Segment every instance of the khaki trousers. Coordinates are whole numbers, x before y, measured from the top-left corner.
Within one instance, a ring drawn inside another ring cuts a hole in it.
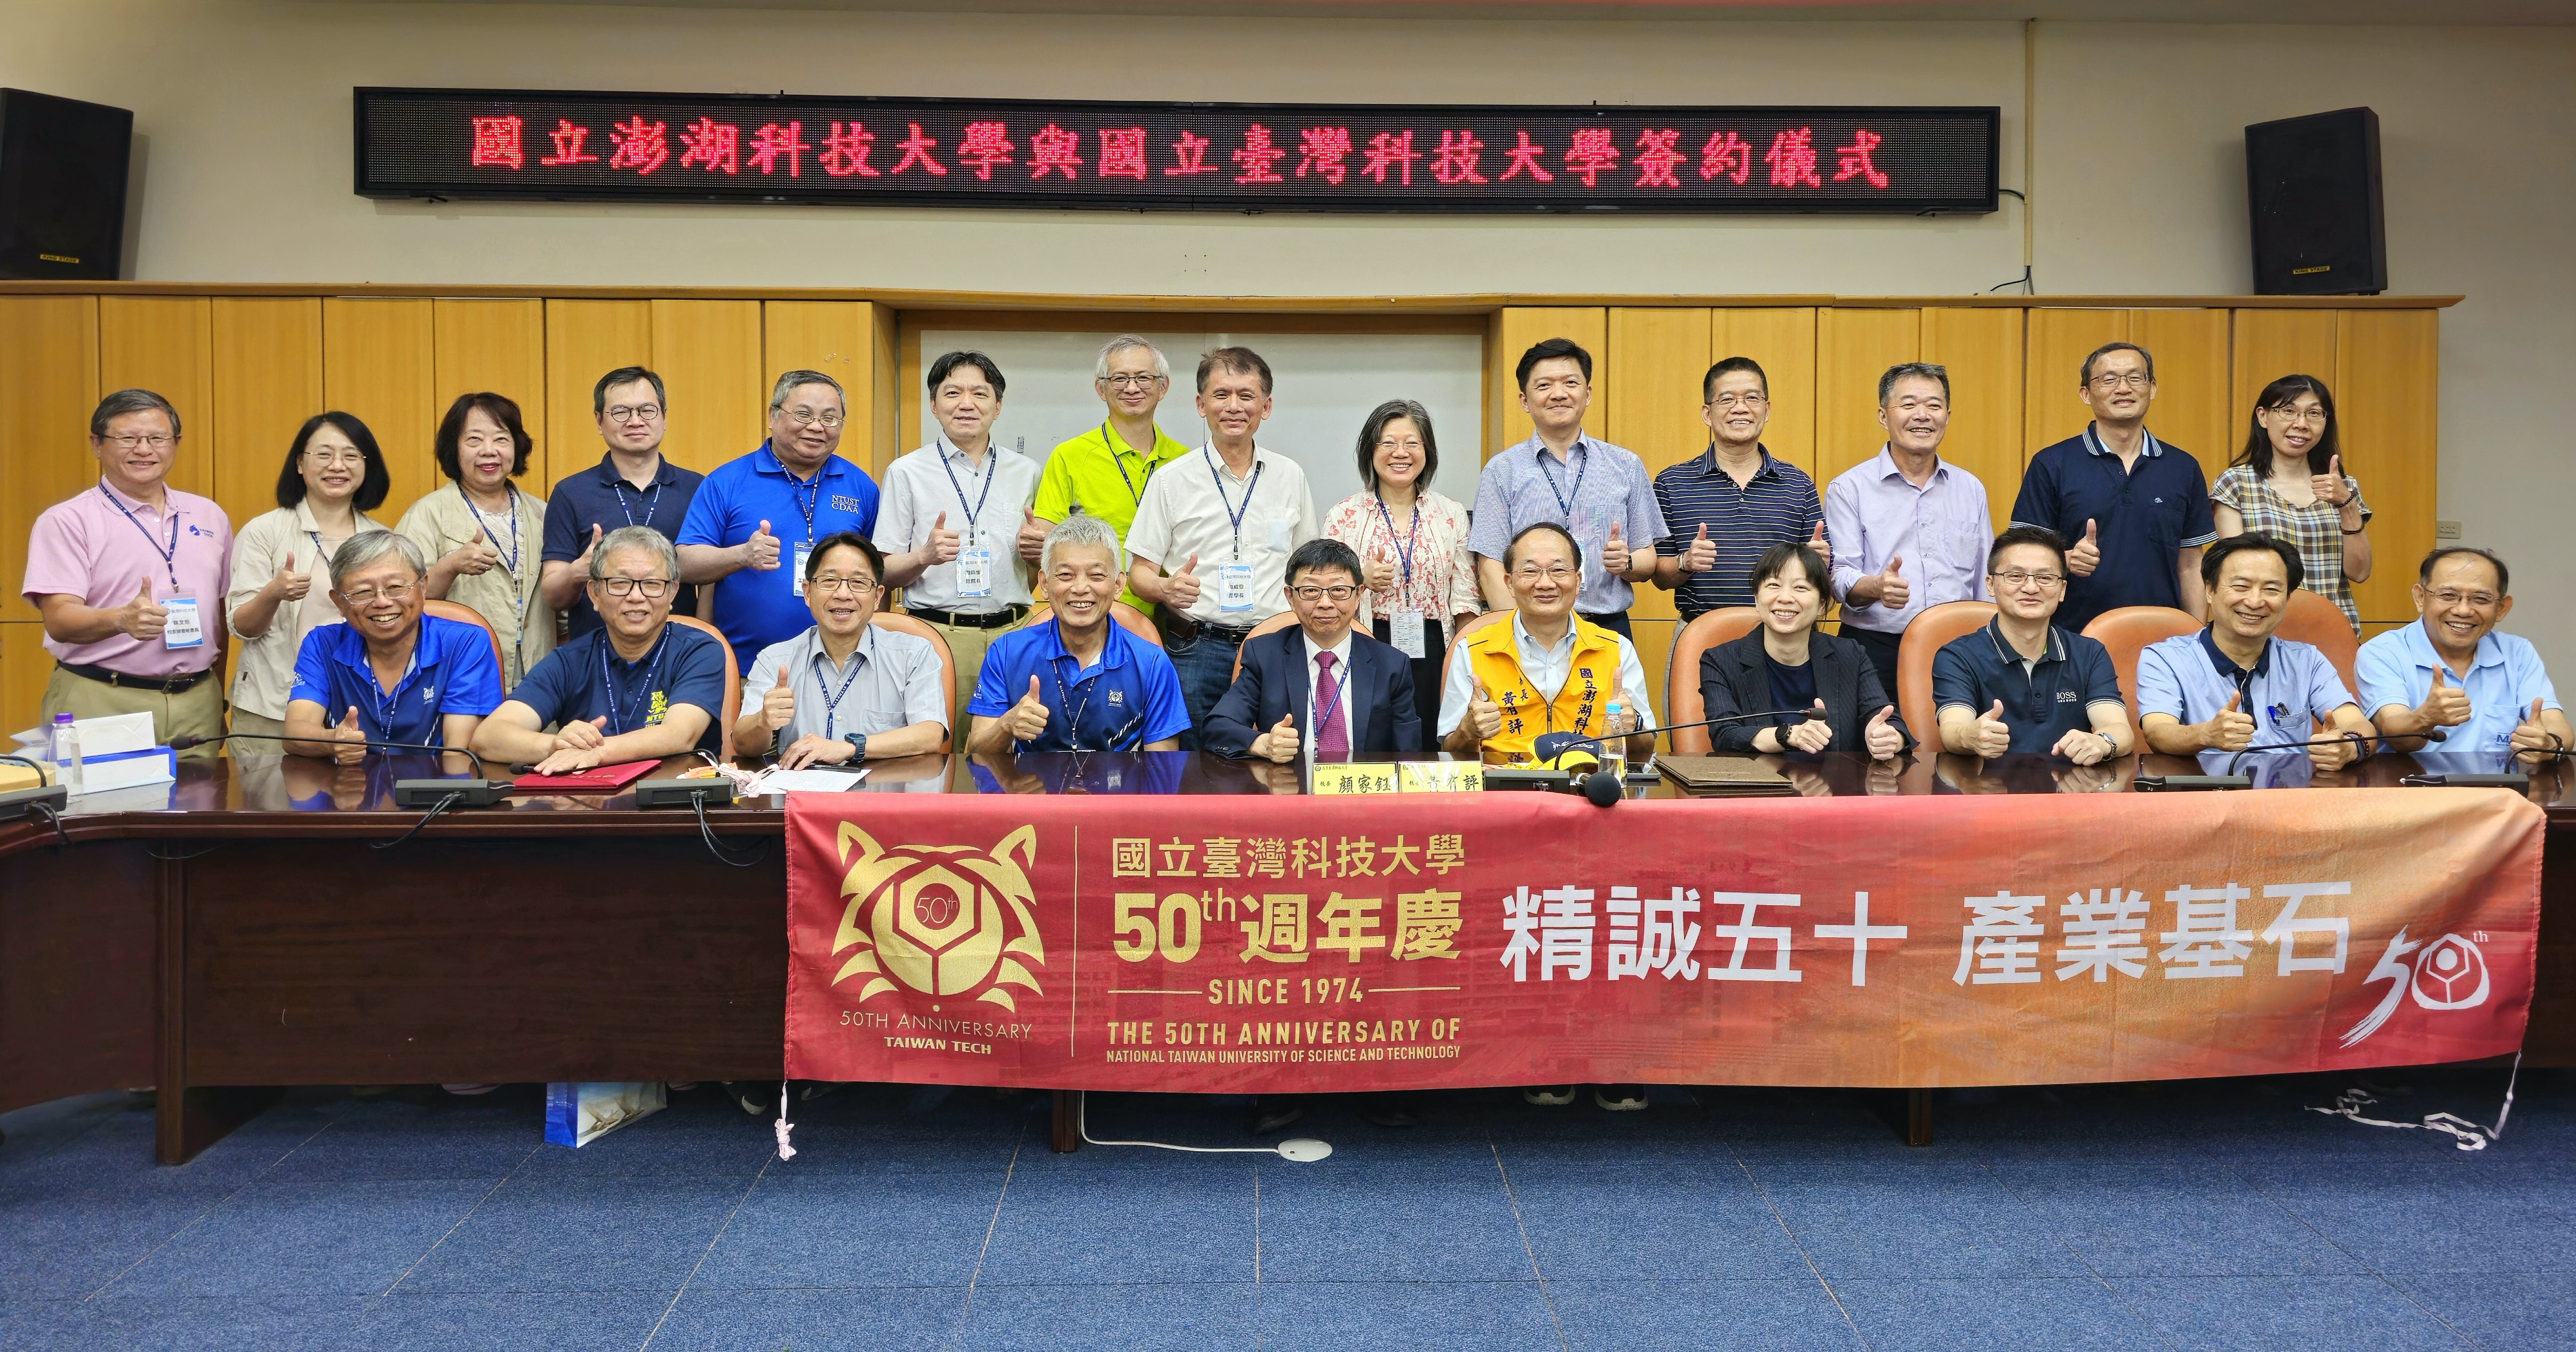
[[[986,652],[995,638],[1010,631],[1008,627],[990,629],[948,625],[927,621],[946,643],[954,663],[956,688],[950,711],[951,751],[963,751],[968,730],[968,716],[965,711],[975,691]]]
[[[153,714],[155,741],[166,746],[176,736],[220,737],[226,730],[222,679],[210,676],[184,692],[173,693],[111,685],[72,674],[58,665],[50,676],[40,710],[42,723],[50,725],[55,715],[67,712],[79,719],[140,712]],[[181,754],[214,756],[221,748],[210,744]]]

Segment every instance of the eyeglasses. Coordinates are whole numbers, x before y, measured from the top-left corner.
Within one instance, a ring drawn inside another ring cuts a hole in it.
[[[2429,593],[2430,599],[2444,608],[2455,608],[2464,604],[2477,609],[2493,608],[2500,599],[2496,594],[2484,592],[2465,593],[2453,590],[2443,589]]]
[[[1164,375],[1119,373],[1101,378],[1103,383],[1117,390],[1146,390],[1167,379]]]
[[[1338,603],[1347,602],[1357,595],[1358,588],[1348,585],[1318,586],[1306,585],[1289,588],[1291,593],[1298,600],[1311,603],[1327,597]]]
[[[2320,407],[2311,407],[2303,410],[2284,405],[2278,405],[2266,410],[2277,417],[2292,422],[2324,424],[2330,420],[2325,410]]]
[[[659,599],[669,592],[675,584],[670,579],[656,578],[646,578],[612,577],[596,581],[609,595],[620,598],[639,593],[647,599]]]
[[[1382,451],[1404,451],[1421,452],[1424,448],[1424,443],[1417,437],[1397,439],[1393,438],[1379,440],[1376,445],[1376,449]]]
[[[372,604],[380,598],[399,604],[409,600],[418,589],[417,584],[407,584],[395,583],[380,588],[366,588],[342,593],[343,599],[353,606],[364,607]]]
[[[1710,405],[1722,409],[1729,409],[1738,407],[1755,408],[1766,406],[1768,402],[1767,396],[1757,393],[1740,393],[1730,392],[1719,396],[1709,401]]]
[[[878,590],[880,585],[877,581],[861,577],[842,577],[830,575],[824,575],[810,579],[807,584],[809,591],[818,590],[827,594],[840,594],[845,592],[855,596],[866,596]]]
[[[2015,570],[1990,575],[1996,582],[2007,588],[2017,590],[2036,584],[2041,591],[2052,590],[2063,585],[2067,580],[2066,575],[2049,572],[2030,572]]]
[[[307,449],[302,455],[306,463],[317,467],[362,466],[365,462],[364,453],[354,450],[343,453]]]
[[[799,426],[819,425],[827,428],[839,428],[845,419],[843,413],[837,410],[817,412],[801,409],[772,411],[781,413]]]
[[[177,438],[171,435],[159,434],[142,435],[134,434],[104,436],[102,442],[117,446],[120,450],[129,451],[146,446],[156,451],[165,450],[174,445]]]
[[[2089,383],[2093,388],[2107,392],[2124,387],[2146,389],[2152,385],[2152,377],[2143,371],[2122,373],[2106,373],[2093,377]]]
[[[612,406],[606,410],[606,416],[612,423],[623,424],[631,422],[651,422],[660,419],[664,409],[655,403],[635,406]]]
[[[1562,583],[1575,579],[1578,575],[1576,571],[1562,566],[1557,566],[1545,569],[1523,568],[1515,570],[1512,575],[1515,581],[1535,584],[1543,580],[1550,580]]]

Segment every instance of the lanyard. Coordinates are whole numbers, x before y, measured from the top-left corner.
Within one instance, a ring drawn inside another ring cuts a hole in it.
[[[1349,661],[1337,659],[1334,665],[1335,692],[1333,703],[1316,710],[1310,697],[1310,717],[1313,729],[1318,738],[1332,711],[1339,709],[1347,715],[1349,710],[1348,689],[1351,679]],[[1315,662],[1315,654],[1309,654],[1309,665],[1314,674],[1321,676],[1321,668]]]
[[[505,570],[515,581],[519,574],[522,558],[520,540],[518,508],[518,495],[514,486],[505,482],[504,486],[507,494],[510,526],[510,550],[504,561]],[[459,492],[486,537],[497,539],[489,529],[488,517],[459,484]]]
[[[371,660],[364,660],[362,651],[362,670],[376,709],[377,740],[396,741],[393,723],[402,695],[419,672],[422,635],[416,630],[405,676],[397,681],[392,691],[384,691],[378,684]],[[434,726],[430,736],[435,736],[438,730]]]
[[[814,519],[819,507],[820,483],[825,469],[818,468],[813,478],[807,481],[800,481],[789,471],[786,476],[790,482],[791,498],[800,511],[805,527],[805,541],[810,545],[815,540]]]
[[[1105,447],[1124,484],[1128,487],[1134,504],[1141,508],[1141,492],[1134,480],[1129,477],[1118,449],[1121,444],[1112,431],[1109,421],[1104,421],[1101,429]],[[1138,453],[1142,474],[1149,480],[1153,468],[1148,453]]]
[[[978,541],[977,520],[989,495],[998,468],[996,451],[988,445],[985,460],[982,487],[974,502],[969,506],[962,486],[947,458],[948,445],[943,436],[940,441],[941,451],[940,462],[967,517],[967,540],[970,545]]]
[[[179,582],[175,569],[175,557],[179,526],[179,514],[174,504],[169,507],[170,540],[166,548],[139,519],[102,483],[100,492],[144,537],[165,564],[174,594],[179,591]]]
[[[652,488],[641,495],[646,509],[646,516],[641,524],[651,527],[658,509],[658,497],[662,484],[657,478]],[[635,519],[624,495],[625,482],[621,479],[613,482],[613,489],[627,525],[632,526],[638,524]]]
[[[1572,500],[1579,500],[1581,485],[1589,465],[1588,450],[1579,438],[1568,454],[1581,453],[1581,463],[1576,465],[1571,495],[1559,490],[1552,470],[1548,464],[1548,451],[1543,442],[1535,450],[1536,462],[1553,495],[1559,504],[1564,524],[1571,530],[1573,522]]]
[[[617,736],[628,730],[630,708],[645,698],[658,685],[661,668],[668,653],[669,623],[665,622],[663,635],[657,638],[652,654],[652,664],[632,699],[618,696],[611,662],[614,646],[605,631],[600,632],[598,640],[602,659],[601,666],[604,687],[608,698],[609,733]]]
[[[1405,591],[1409,589],[1411,574],[1411,560],[1418,530],[1421,505],[1418,498],[1414,503],[1404,542],[1394,545],[1398,553],[1401,576],[1401,583],[1396,598],[1401,600]],[[1393,544],[1395,536],[1390,511],[1381,495],[1374,495],[1382,520]]]
[[[1073,685],[1067,682],[1061,669],[1053,658],[1045,659],[1045,665],[1055,680],[1059,693],[1057,707],[1067,708],[1066,725],[1069,751],[1079,753],[1085,749],[1080,746],[1081,721],[1097,685],[1105,679],[1109,664],[1109,653],[1104,648],[1100,675],[1081,683],[1081,698],[1077,703],[1073,698]],[[1141,708],[1130,720],[1104,739],[1096,750],[1108,751],[1117,750],[1116,744],[1141,725],[1145,715]],[[1061,631],[1059,627],[1058,642],[1061,647]]]
[[[1241,557],[1240,530],[1241,523],[1251,504],[1265,465],[1256,458],[1255,468],[1247,485],[1246,495],[1240,508],[1235,507],[1228,501],[1217,459],[1212,449],[1202,448],[1213,482],[1219,495],[1221,507],[1225,509],[1229,517],[1233,543],[1233,559],[1239,561]]]
[[[816,679],[818,691],[822,691],[827,713],[825,736],[826,740],[837,740],[837,706],[846,695],[866,661],[865,650],[872,641],[872,634],[863,634],[861,644],[852,651],[848,670],[837,689],[828,689],[820,675]],[[828,659],[828,654],[823,651],[818,638],[816,656]]]

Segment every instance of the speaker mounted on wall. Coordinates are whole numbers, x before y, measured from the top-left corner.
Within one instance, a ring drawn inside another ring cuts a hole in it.
[[[2275,295],[2377,294],[2388,287],[2378,119],[2372,108],[2360,107],[2250,125],[2245,136],[2256,294]]]
[[[0,278],[50,280],[116,280],[120,274],[134,115],[127,110],[11,88],[0,88]]]

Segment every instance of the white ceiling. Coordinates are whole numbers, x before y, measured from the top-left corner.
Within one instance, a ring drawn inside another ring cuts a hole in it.
[[[2489,26],[2576,26],[2576,0],[2332,0],[944,0],[706,0],[684,5],[662,0],[438,0],[443,3],[584,4],[707,10],[793,10],[1081,13],[1158,13],[1209,15],[1560,20],[1571,18],[1825,20],[2067,21],[2226,24]],[[395,0],[338,0],[342,3],[387,3]]]

